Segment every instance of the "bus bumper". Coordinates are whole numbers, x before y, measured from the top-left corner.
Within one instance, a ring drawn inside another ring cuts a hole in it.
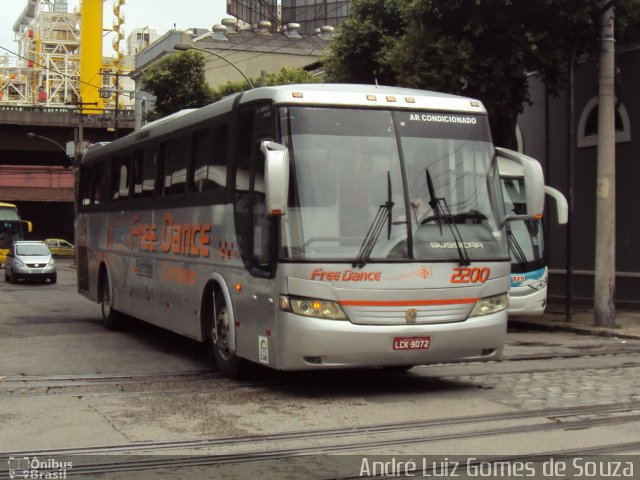
[[[498,313],[471,318],[461,322],[440,324],[416,325],[357,325],[347,321],[323,320],[282,312],[279,320],[278,363],[277,368],[283,370],[299,370],[420,365],[433,363],[501,360],[506,337],[507,313],[504,309]],[[400,337],[429,337],[428,349],[404,350],[394,350],[394,339]]]
[[[512,288],[509,293],[509,302],[508,313],[510,317],[538,317],[543,315],[546,307],[547,293],[547,288],[536,290],[530,287],[521,287],[517,290]]]

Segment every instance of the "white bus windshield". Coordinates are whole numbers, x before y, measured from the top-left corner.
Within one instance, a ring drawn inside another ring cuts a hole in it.
[[[282,257],[295,260],[355,261],[366,239],[374,243],[368,261],[401,260],[459,260],[461,244],[470,260],[504,260],[508,258],[506,241],[501,234],[496,217],[503,215],[499,205],[499,185],[487,118],[479,115],[429,113],[413,111],[307,107],[283,107],[280,111],[282,141],[289,148],[292,168],[288,212],[282,223]],[[369,239],[367,234],[381,210],[389,212],[379,236]]]
[[[512,272],[519,273],[534,270],[545,266],[544,253],[544,244],[542,224],[541,220],[514,220],[509,223],[508,240],[512,261]],[[503,179],[502,184],[507,213],[522,214],[526,211],[524,180],[519,178]]]

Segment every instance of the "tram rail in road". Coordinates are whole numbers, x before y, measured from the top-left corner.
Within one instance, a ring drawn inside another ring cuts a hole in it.
[[[219,389],[243,389],[276,387],[285,389],[295,385],[307,383],[326,386],[331,390],[341,386],[349,388],[367,384],[376,379],[383,380],[412,378],[416,385],[427,380],[433,383],[456,383],[456,377],[481,377],[485,375],[552,372],[559,370],[604,370],[613,368],[628,369],[637,367],[636,355],[640,350],[621,353],[609,348],[591,352],[548,355],[519,356],[496,363],[445,364],[417,367],[407,372],[390,372],[382,370],[369,370],[336,372],[332,375],[312,373],[281,373],[257,369],[253,376],[245,381],[236,381],[225,379],[216,371],[194,371],[111,373],[32,375],[12,375],[0,377],[0,398],[11,397],[63,396],[70,397],[151,395],[213,392]],[[605,362],[597,362],[598,357],[607,357]],[[553,363],[547,362],[553,358]]]
[[[322,468],[313,478],[353,478],[353,470],[328,465],[327,454],[333,463],[359,455],[485,453],[485,460],[553,454],[583,454],[640,451],[640,388],[637,362],[640,342],[543,332],[510,332],[505,362],[418,366],[406,373],[378,370],[290,373],[259,370],[243,382],[224,379],[209,364],[197,343],[137,322],[122,332],[106,332],[99,323],[99,310],[76,294],[72,270],[62,270],[60,283],[53,286],[14,285],[0,291],[0,298],[8,300],[0,316],[0,401],[5,439],[1,444],[0,463],[17,454],[73,458],[74,466],[69,477],[93,478],[101,473],[129,476],[138,470],[153,476],[160,467],[180,478],[199,478],[190,473],[213,469],[218,473],[231,473],[227,480],[249,475],[267,478],[284,463],[297,465],[296,473],[308,472],[315,460]],[[545,384],[539,397],[520,401],[518,395],[541,387],[539,377]],[[39,295],[27,317],[21,303],[37,291]],[[588,384],[581,392],[572,392],[571,379]],[[580,397],[564,398],[567,392]],[[0,468],[0,478],[8,477]]]
[[[491,438],[524,433],[562,431],[603,427],[632,422],[640,422],[640,402],[622,403],[507,412],[487,415],[476,415],[432,420],[362,425],[346,428],[337,428],[240,437],[203,439],[177,442],[146,442],[134,444],[28,451],[0,452],[0,464],[12,457],[74,457],[74,474],[93,474],[200,465],[234,464],[312,455],[324,455],[351,452],[369,452],[373,455],[380,454],[380,449],[417,445],[424,446],[438,442],[476,438],[485,438],[489,443]],[[559,453],[586,453],[640,449],[640,441],[634,442],[592,445]],[[533,451],[519,458],[550,455],[549,453]],[[90,460],[84,463],[78,455],[83,455]],[[100,463],[91,463],[96,456],[100,459]],[[140,456],[161,453],[159,457]],[[129,458],[122,455],[137,457]]]

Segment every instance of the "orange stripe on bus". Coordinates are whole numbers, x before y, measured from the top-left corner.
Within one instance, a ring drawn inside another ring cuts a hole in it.
[[[424,306],[445,305],[472,304],[477,302],[480,298],[463,298],[461,299],[426,300],[410,300],[388,301],[351,300],[347,300],[339,301],[340,305],[347,306]]]

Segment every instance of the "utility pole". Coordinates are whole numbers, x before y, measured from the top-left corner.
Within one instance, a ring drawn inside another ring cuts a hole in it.
[[[118,139],[119,135],[118,127],[119,101],[120,86],[119,83],[120,75],[119,70],[116,70],[115,79],[115,88],[116,86],[115,95],[115,99],[114,122],[114,129],[115,139]]]
[[[613,327],[615,321],[615,306],[614,302],[615,286],[615,246],[616,242],[615,197],[616,176],[615,171],[615,51],[613,0],[602,0],[601,30],[599,64],[597,174],[596,242],[595,261],[594,318],[595,326]]]
[[[103,98],[110,98],[115,93],[115,97],[113,118],[114,130],[114,139],[119,139],[119,119],[120,113],[119,102],[122,94],[132,93],[128,90],[122,90],[120,87],[120,79],[123,77],[128,77],[128,74],[122,74],[119,69],[116,69],[115,73],[109,72],[103,72],[102,75],[108,75],[114,77],[114,88],[108,89],[102,89],[102,94]]]

